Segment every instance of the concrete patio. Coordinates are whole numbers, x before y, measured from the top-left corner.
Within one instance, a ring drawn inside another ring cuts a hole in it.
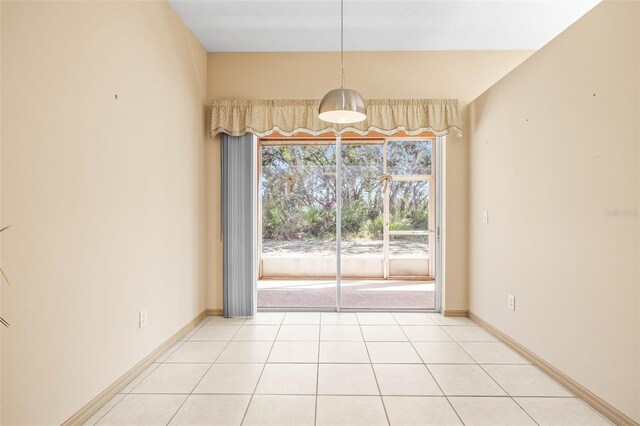
[[[400,280],[343,280],[341,284],[342,290],[342,308],[363,309],[375,308],[382,309],[435,309],[434,299],[435,285],[434,281]],[[258,308],[336,308],[336,280],[278,280],[264,279],[258,281]]]

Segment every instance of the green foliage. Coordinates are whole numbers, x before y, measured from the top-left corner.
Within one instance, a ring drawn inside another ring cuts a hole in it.
[[[389,230],[411,230],[411,225],[410,221],[406,218],[402,212],[396,212],[391,216],[389,226]]]
[[[410,211],[408,217],[410,222],[415,229],[427,229],[428,225],[428,210],[425,208],[418,208]]]
[[[363,200],[357,200],[343,206],[342,211],[342,232],[346,235],[354,235],[358,234],[368,218],[369,212],[368,207]]]
[[[335,212],[336,198],[335,161],[336,147],[332,145],[289,145],[263,147],[261,153],[262,162],[260,191],[263,208],[262,226],[264,239],[288,240],[318,238],[326,240],[335,238]],[[345,238],[366,239],[381,239],[383,232],[383,171],[382,145],[344,145],[342,149],[343,168],[342,205],[342,234]],[[429,195],[428,183],[423,181],[393,181],[388,184],[391,210],[390,230],[426,229],[428,221],[427,206]],[[393,148],[389,160],[400,173],[430,168],[431,149],[426,150],[417,143],[406,144],[405,149]]]
[[[323,213],[321,209],[311,207],[306,209],[304,216],[308,227],[310,231],[322,225],[323,219]]]
[[[383,231],[384,221],[383,217],[380,215],[372,219],[368,219],[362,226],[362,237],[367,239],[378,240],[383,237]]]
[[[426,209],[412,209],[414,210],[396,212],[391,216],[390,223],[390,230],[408,230],[427,229],[428,221],[428,213]]]
[[[270,203],[263,205],[263,218],[262,222],[263,238],[270,239],[274,239],[277,234],[278,228],[282,222],[281,213],[281,209],[277,204],[273,203]]]
[[[322,238],[332,237],[335,232],[335,226],[331,227],[331,223],[335,221],[335,212],[316,208],[307,208],[304,214],[304,218],[306,222],[304,226],[306,230],[307,236],[319,237]],[[331,229],[332,233],[329,233]]]

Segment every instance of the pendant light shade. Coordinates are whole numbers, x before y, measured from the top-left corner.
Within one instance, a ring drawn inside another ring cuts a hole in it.
[[[362,96],[355,90],[344,88],[344,0],[340,0],[340,4],[341,8],[340,13],[341,20],[340,24],[341,32],[340,60],[341,64],[341,85],[339,89],[330,90],[323,98],[319,107],[319,119],[326,122],[341,124],[347,124],[360,122],[366,119],[366,107]]]
[[[356,90],[340,88],[331,90],[323,97],[319,107],[319,118],[324,121],[339,124],[345,124],[361,122],[366,119],[366,109],[364,101],[361,95]]]

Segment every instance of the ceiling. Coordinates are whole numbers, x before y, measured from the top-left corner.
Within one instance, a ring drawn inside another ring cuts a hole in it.
[[[464,1],[456,0],[345,0],[345,51],[414,51],[437,50],[537,50],[595,6],[601,0],[468,0]],[[170,0],[173,7],[208,52],[334,51],[340,50],[340,0]]]

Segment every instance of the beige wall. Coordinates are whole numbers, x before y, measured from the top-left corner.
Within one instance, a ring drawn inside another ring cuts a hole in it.
[[[640,163],[639,102],[640,3],[634,2],[603,2],[504,78],[470,105],[469,192],[470,310],[505,333],[632,418],[640,422],[639,216]],[[507,310],[507,294],[516,295],[516,312]],[[482,222],[482,210],[489,210],[489,225]],[[620,210],[616,216],[607,215],[607,210]]]
[[[204,220],[204,159],[206,79],[206,54],[166,2],[2,2],[2,115],[1,212],[3,223],[13,227],[2,236],[2,264],[14,285],[2,287],[2,312],[14,325],[2,333],[2,424],[60,424],[205,309]],[[138,310],[148,309],[149,325],[138,330]]]
[[[459,98],[463,107],[532,53],[521,51],[489,52],[350,52],[345,54],[346,85],[358,89],[365,98]],[[249,99],[319,99],[329,90],[340,83],[339,53],[208,53],[208,99],[242,98]],[[464,138],[452,137],[448,138],[446,156],[446,176],[448,187],[446,202],[445,254],[447,265],[445,273],[446,287],[444,306],[448,309],[467,309],[466,262],[467,144]],[[219,141],[216,137],[207,144],[207,159],[208,275],[207,308],[222,309],[222,285],[220,229],[220,170]]]

